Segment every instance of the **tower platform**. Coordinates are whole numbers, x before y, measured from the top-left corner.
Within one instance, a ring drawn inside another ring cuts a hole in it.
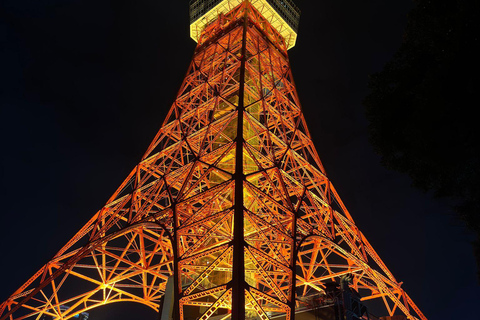
[[[290,0],[250,0],[251,4],[267,19],[271,26],[275,28],[285,40],[288,50],[295,46],[300,16],[300,9]],[[228,13],[245,0],[192,0],[190,3],[190,37],[197,42],[206,26],[217,19],[220,15]]]

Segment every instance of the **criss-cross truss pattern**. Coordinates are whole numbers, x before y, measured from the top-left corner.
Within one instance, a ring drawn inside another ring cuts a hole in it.
[[[404,314],[409,319],[426,319],[385,265],[356,225],[327,176],[310,137],[302,112],[293,80],[284,39],[249,1],[244,1],[206,26],[200,38],[192,61],[178,95],[161,128],[142,159],[102,209],[45,265],[0,306],[0,320],[53,318],[70,319],[82,312],[113,302],[137,302],[159,311],[168,279],[174,283],[174,317],[178,320],[201,319],[269,319],[274,317],[295,318],[295,312],[311,308],[311,298],[324,294],[325,284],[349,275],[353,279],[350,285],[361,294],[363,301],[377,300],[384,305],[385,315]]]

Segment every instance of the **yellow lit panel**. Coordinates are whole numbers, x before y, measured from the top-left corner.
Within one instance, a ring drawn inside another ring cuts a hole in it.
[[[292,28],[277,12],[266,0],[250,0],[251,4],[255,7],[284,38],[288,49],[294,47],[296,42],[297,34]],[[190,25],[190,32],[191,38],[197,42],[205,26],[217,19],[220,14],[225,14],[229,12],[245,0],[224,0],[210,10],[203,16]]]

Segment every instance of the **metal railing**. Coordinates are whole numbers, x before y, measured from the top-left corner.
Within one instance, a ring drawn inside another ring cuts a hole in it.
[[[298,28],[300,17],[300,11],[298,7],[294,3],[292,0],[266,0],[277,12],[294,31],[298,33]]]
[[[190,3],[190,22],[191,24],[199,19],[204,15],[210,10],[224,0],[191,0]]]

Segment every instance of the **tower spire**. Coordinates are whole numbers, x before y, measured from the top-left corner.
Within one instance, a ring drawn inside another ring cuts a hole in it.
[[[108,303],[129,301],[140,303],[159,311],[166,289],[173,287],[175,320],[201,319],[231,320],[283,318],[289,320],[316,307],[335,283],[341,283],[344,292],[358,292],[364,301],[376,299],[384,305],[384,312],[391,316],[399,312],[409,319],[426,319],[385,265],[356,225],[327,176],[314,146],[303,115],[291,72],[287,50],[295,45],[299,12],[291,0],[197,0],[191,2],[191,35],[198,43],[185,79],[165,120],[141,161],[104,206],[52,259],[0,306],[0,320],[52,318],[66,319]],[[349,311],[350,319],[365,319],[364,308]],[[72,287],[82,289],[73,294]]]

